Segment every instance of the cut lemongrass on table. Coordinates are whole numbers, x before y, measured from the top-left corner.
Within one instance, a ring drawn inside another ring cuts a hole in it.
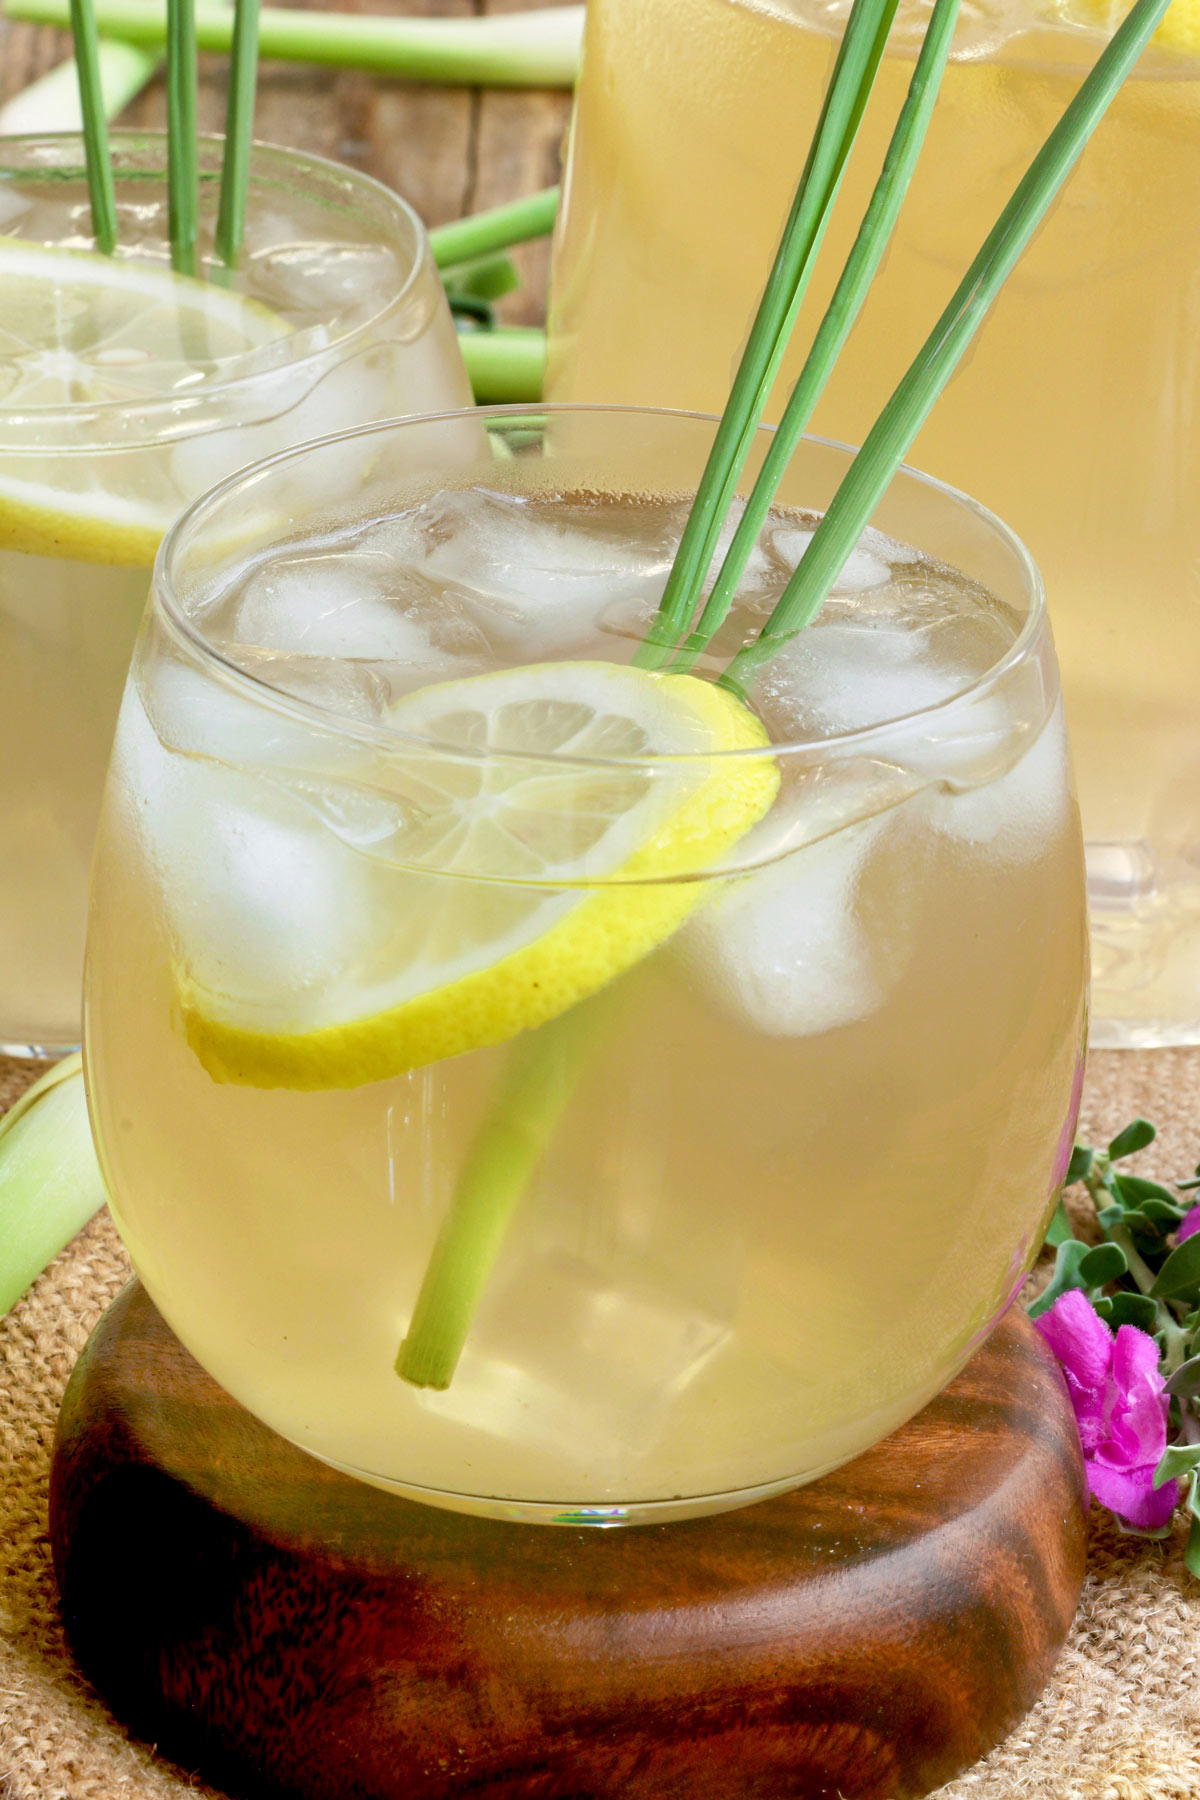
[[[68,58],[0,106],[0,136],[82,131],[83,120],[76,60]],[[116,116],[149,82],[162,62],[160,53],[108,40],[99,42],[97,63],[103,110],[109,120]]]
[[[450,268],[549,234],[553,230],[561,191],[555,186],[518,200],[476,213],[432,229],[428,236],[436,267],[445,272]]]
[[[339,67],[414,80],[459,85],[509,87],[573,87],[578,71],[585,7],[573,5],[491,17],[441,19],[361,16],[266,7],[261,12],[259,46],[263,57],[299,63]],[[103,35],[140,45],[163,46],[167,37],[167,13],[160,0],[97,0],[97,24]],[[227,11],[207,3],[196,12],[197,43],[201,50],[227,52],[232,45],[233,23]],[[9,18],[63,27],[69,24],[69,0],[7,0],[5,11]]]
[[[257,76],[259,0],[235,0],[233,47],[230,64],[223,161],[214,252],[228,270],[236,265],[243,240],[252,141]]]
[[[76,1053],[50,1068],[0,1120],[0,1317],[5,1313],[105,1202],[106,1197],[89,1128],[80,1054]]]
[[[100,72],[98,39],[92,0],[70,0],[70,22],[74,39],[85,152],[86,174],[94,235],[99,252],[111,255],[115,249],[117,238],[116,208],[103,89]]]
[[[741,649],[717,682],[741,700],[750,675],[815,615],[869,522],[909,445],[1115,93],[1160,22],[1170,0],[1137,0],[1024,176],[924,347],[853,460],[759,637]],[[855,0],[791,212],[655,617],[634,661],[648,669],[662,668],[685,637],[682,667],[690,666],[724,616],[724,595],[692,631],[703,583],[797,314],[895,13],[886,0]],[[784,441],[767,461],[751,501],[760,524],[876,269],[914,167],[946,60],[956,11],[954,0],[936,0],[903,110],[864,220],[777,437]],[[513,1213],[511,1182],[499,1179],[490,1200],[480,1180],[456,1195],[438,1243],[452,1242],[455,1251],[430,1272],[396,1369],[411,1380],[452,1377],[443,1352],[465,1340],[460,1319],[477,1301],[473,1277],[494,1258],[493,1226]],[[758,526],[736,548],[743,562]],[[478,1237],[480,1255],[470,1254],[471,1238]],[[728,569],[732,584],[739,571],[735,560]],[[463,1292],[452,1292],[458,1270]]]
[[[541,400],[546,364],[546,333],[536,328],[501,327],[493,330],[463,330],[458,339],[476,403],[480,405],[529,402]]]
[[[195,276],[198,209],[197,124],[197,58],[193,0],[168,0],[170,26],[167,39],[167,100],[169,233],[172,265],[175,272]]]

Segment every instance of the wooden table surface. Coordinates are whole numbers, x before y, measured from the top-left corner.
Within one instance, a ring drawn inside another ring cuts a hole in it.
[[[560,149],[569,111],[570,95],[519,90],[480,90],[401,82],[376,76],[264,61],[261,69],[255,130],[261,140],[311,151],[365,171],[400,191],[431,227],[545,187],[558,180]],[[71,41],[65,32],[0,19],[0,103],[13,96],[69,53]],[[463,16],[534,10],[541,0],[319,0],[319,9],[394,15]],[[498,317],[509,324],[537,324],[543,320],[548,248],[544,239],[512,252],[523,276],[522,287],[497,306]],[[225,58],[202,56],[198,120],[202,130],[220,130],[224,115]],[[120,115],[120,124],[157,128],[165,125],[165,94],[161,75]]]

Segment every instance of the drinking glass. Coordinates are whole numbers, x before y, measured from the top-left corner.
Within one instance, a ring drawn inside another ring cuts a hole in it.
[[[186,503],[239,466],[302,439],[402,412],[465,404],[471,394],[421,221],[399,197],[358,173],[298,152],[256,146],[252,154],[244,247],[234,282],[170,282],[164,136],[119,132],[112,139],[119,235],[117,258],[71,257],[92,244],[81,138],[75,134],[0,141],[0,655],[0,755],[7,774],[0,797],[0,1048],[13,1053],[52,1053],[78,1041],[88,867],[113,729],[158,540]],[[210,262],[222,142],[205,138],[199,149],[201,267]]]
[[[973,348],[911,450],[913,462],[979,497],[1023,536],[1048,581],[1087,842],[1094,964],[1092,1043],[1110,1047],[1200,1043],[1200,761],[1194,674],[1200,666],[1200,379],[1194,299],[1200,277],[1200,62],[1176,7],[1101,122],[1051,215],[1006,283]],[[722,405],[806,152],[849,4],[836,0],[591,0],[553,271],[548,397],[709,408]],[[1088,0],[986,4],[964,7],[928,136],[884,264],[815,416],[814,427],[859,442],[937,318],[981,242],[1098,53],[1116,14]],[[805,317],[819,318],[866,206],[909,81],[927,6],[903,1],[809,292]],[[778,409],[812,335],[802,330],[779,378]]]
[[[445,1507],[534,1521],[610,1524],[698,1516],[790,1488],[853,1456],[913,1414],[958,1370],[1012,1300],[1040,1244],[1070,1156],[1081,1069],[1087,951],[1081,840],[1040,578],[1020,542],[980,506],[925,476],[901,472],[814,625],[787,643],[739,697],[714,679],[769,611],[851,454],[816,438],[800,446],[726,624],[689,675],[640,667],[640,648],[713,435],[712,419],[653,410],[544,408],[454,414],[378,425],[278,456],[226,482],[187,513],[165,541],[124,699],[97,848],[87,955],[85,1056],[92,1117],[115,1218],[151,1297],[192,1354],[248,1409],[303,1449],[373,1484]]]

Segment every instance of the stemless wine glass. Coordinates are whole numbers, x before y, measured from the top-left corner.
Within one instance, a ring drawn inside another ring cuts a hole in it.
[[[209,281],[173,281],[169,273],[165,137],[121,132],[112,137],[119,247],[115,258],[71,254],[92,247],[82,139],[75,134],[0,142],[0,645],[0,755],[7,774],[0,795],[0,1047],[15,1053],[48,1053],[78,1042],[87,876],[112,732],[157,542],[186,503],[240,466],[305,438],[398,413],[466,404],[471,397],[444,296],[419,219],[398,197],[371,179],[311,156],[256,145],[251,160],[244,250],[232,281],[210,262],[223,144],[203,139],[199,151],[201,265]]]
[[[1086,938],[1082,852],[1049,630],[1036,568],[1006,527],[965,497],[913,471],[899,474],[814,625],[784,646],[741,696],[713,679],[765,619],[852,453],[812,438],[798,451],[727,622],[690,673],[649,671],[641,647],[714,432],[704,416],[630,409],[548,407],[397,421],[290,451],[228,481],[189,511],[164,543],[122,710],[97,850],[87,961],[85,1054],[92,1114],[116,1220],[151,1296],[191,1352],[248,1409],[304,1449],[369,1482],[437,1505],[532,1521],[606,1524],[700,1516],[792,1487],[847,1459],[904,1421],[955,1373],[1013,1298],[1042,1238],[1072,1143],[1084,1025]]]

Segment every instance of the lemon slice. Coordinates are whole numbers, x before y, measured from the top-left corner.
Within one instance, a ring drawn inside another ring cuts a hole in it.
[[[559,1015],[636,963],[673,932],[701,898],[705,883],[681,878],[705,871],[767,811],[778,786],[772,758],[722,754],[759,749],[769,741],[760,722],[730,693],[692,676],[659,675],[603,663],[547,663],[437,684],[400,700],[390,715],[396,730],[447,748],[445,756],[426,749],[388,765],[388,781],[418,800],[392,851],[406,866],[389,871],[391,916],[381,921],[380,978],[353,991],[298,991],[281,1029],[262,1030],[239,1012],[236,997],[202,992],[182,974],[179,981],[188,1042],[213,1079],[260,1087],[339,1088],[367,1083],[473,1049],[504,1042]]]
[[[1200,56],[1200,0],[1173,0],[1155,34],[1152,42],[1189,56]],[[1071,10],[1076,17],[1114,31],[1130,11],[1131,0],[1072,0]]]
[[[8,413],[185,398],[218,366],[290,333],[289,324],[249,297],[150,264],[0,237],[0,409]],[[0,547],[100,563],[150,566],[159,541],[186,497],[164,487],[162,451],[147,447],[119,455],[64,455],[42,452],[0,458]],[[120,483],[120,493],[104,487],[105,476]]]

